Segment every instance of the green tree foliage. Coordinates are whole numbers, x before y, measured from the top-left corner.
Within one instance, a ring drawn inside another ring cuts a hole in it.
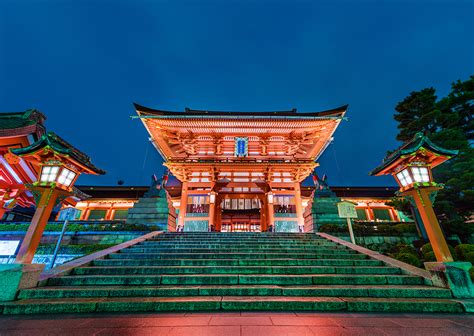
[[[444,148],[460,150],[458,156],[443,164],[433,170],[434,177],[437,182],[445,184],[445,188],[438,193],[435,204],[435,210],[441,223],[448,234],[458,234],[462,239],[466,239],[473,230],[472,225],[467,224],[468,219],[474,214],[474,151],[472,144],[474,137],[474,76],[471,76],[467,81],[458,81],[452,84],[451,91],[447,96],[440,99],[436,96],[436,91],[433,87],[413,92],[396,106],[394,118],[398,123],[399,132],[396,138],[401,141],[406,141],[412,138],[418,131],[424,131],[433,142]]]

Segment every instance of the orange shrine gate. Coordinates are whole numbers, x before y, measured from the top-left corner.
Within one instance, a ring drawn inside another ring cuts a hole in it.
[[[296,110],[271,112],[229,112],[194,110],[186,108],[184,112],[175,112],[152,109],[135,104],[136,111],[150,135],[154,145],[165,161],[164,165],[182,182],[182,187],[177,224],[179,229],[186,231],[218,231],[227,232],[258,231],[299,232],[304,224],[303,214],[304,210],[301,197],[301,183],[318,165],[316,161],[331,141],[334,132],[345,114],[347,106],[321,112],[297,112]]]

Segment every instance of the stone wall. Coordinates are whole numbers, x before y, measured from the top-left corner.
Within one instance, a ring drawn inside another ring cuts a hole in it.
[[[63,239],[62,245],[77,244],[119,244],[138,237],[146,233],[147,232],[66,232],[66,233]],[[26,232],[0,232],[0,240],[22,240]],[[41,244],[54,244],[57,242],[60,232],[45,232],[41,239]]]
[[[400,243],[411,244],[416,240],[420,239],[417,234],[410,235],[406,234],[407,235],[397,236],[356,236],[356,243],[362,246],[366,246],[374,244],[381,244],[385,243],[392,244],[396,244]],[[350,242],[350,235],[343,235],[331,233],[329,234]]]

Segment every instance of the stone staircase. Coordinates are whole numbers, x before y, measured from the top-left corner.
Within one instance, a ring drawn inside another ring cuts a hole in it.
[[[450,290],[430,286],[429,281],[419,276],[404,274],[400,268],[386,266],[382,261],[370,259],[365,255],[313,234],[267,233],[164,233],[155,238],[111,254],[105,258],[94,260],[90,265],[75,268],[70,274],[49,279],[46,286],[20,291],[18,301],[0,304],[5,314],[93,312],[172,311],[262,310],[273,311],[277,310],[411,312],[463,312],[463,306],[452,298]]]

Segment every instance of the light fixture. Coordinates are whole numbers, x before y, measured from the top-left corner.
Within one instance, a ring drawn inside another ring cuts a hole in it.
[[[211,192],[209,195],[209,200],[211,204],[214,204],[216,199],[216,194],[215,192]]]
[[[57,182],[67,187],[69,187],[76,176],[78,174],[74,172],[73,171],[66,168],[63,168],[60,174],[59,175]]]
[[[55,182],[60,167],[59,166],[43,165],[41,171],[40,182],[45,183]]]
[[[412,174],[413,178],[415,181],[416,182],[430,182],[430,176],[429,172],[428,167],[424,166],[413,166],[411,167],[410,167]]]
[[[56,183],[65,187],[70,187],[72,183],[77,175],[77,173],[72,170],[67,168],[63,166],[53,165],[43,165],[41,169],[40,182],[42,185],[49,184],[56,182]]]
[[[272,192],[270,192],[268,194],[267,193],[268,203],[273,204],[274,198],[274,196]]]
[[[396,178],[397,178],[402,187],[404,187],[412,183],[413,181],[408,171],[408,169],[403,169],[403,170],[396,174]]]
[[[445,149],[435,144],[423,133],[417,133],[413,137],[397,150],[386,157],[381,165],[374,169],[370,174],[376,176],[392,174],[401,187],[397,195],[406,197],[410,202],[415,205],[422,222],[417,222],[420,231],[425,230],[438,262],[453,262],[452,256],[432,205],[433,197],[437,191],[443,188],[443,185],[436,183],[433,179],[431,172],[432,169],[458,154],[458,150]]]

